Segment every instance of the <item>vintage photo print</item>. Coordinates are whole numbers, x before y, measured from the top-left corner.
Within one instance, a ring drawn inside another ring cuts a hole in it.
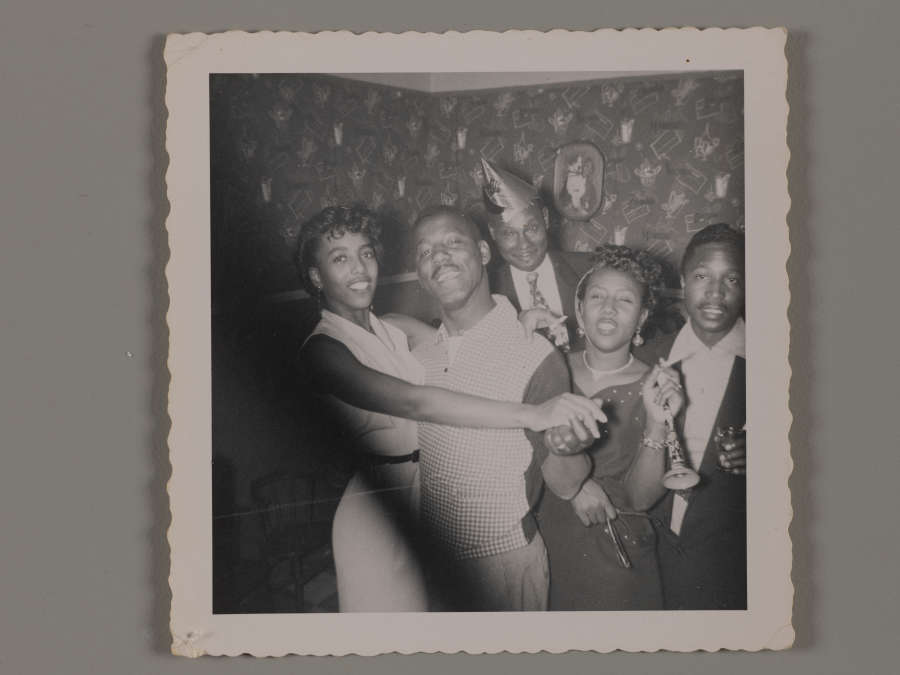
[[[787,146],[785,30],[756,28],[419,34],[245,33],[170,35],[165,48],[170,262],[170,531],[173,652],[187,656],[444,652],[781,649],[793,643],[789,490]]]

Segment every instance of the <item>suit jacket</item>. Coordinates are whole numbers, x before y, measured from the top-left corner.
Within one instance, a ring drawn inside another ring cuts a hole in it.
[[[702,481],[692,489],[680,532],[677,536],[670,528],[674,493],[669,491],[650,512],[658,531],[658,548],[666,609],[747,609],[746,574],[746,476],[731,475],[718,469],[718,452],[714,428],[730,426],[742,427],[746,421],[746,360],[736,357],[699,470]],[[659,357],[668,358],[677,333],[660,336],[650,341],[636,352],[637,357],[652,365]],[[683,411],[675,425],[683,426]]]
[[[570,344],[573,350],[583,349],[583,339],[576,336],[577,322],[575,316],[575,287],[582,276],[591,266],[591,257],[590,253],[555,251],[547,251],[553,266],[561,299],[563,311],[567,317],[566,324],[569,334]],[[509,265],[505,261],[494,269],[490,280],[492,292],[501,294],[506,296],[518,312],[522,309],[518,298]]]

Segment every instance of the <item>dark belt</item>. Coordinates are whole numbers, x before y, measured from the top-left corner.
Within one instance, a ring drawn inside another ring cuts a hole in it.
[[[391,465],[400,464],[408,462],[419,462],[420,450],[417,449],[411,453],[404,455],[393,456],[370,453],[360,453],[360,459],[365,465],[370,466]]]

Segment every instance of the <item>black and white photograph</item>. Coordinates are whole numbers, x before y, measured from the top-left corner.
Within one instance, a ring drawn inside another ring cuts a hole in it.
[[[452,599],[463,610],[746,609],[744,404],[743,73],[727,71],[581,79],[561,74],[428,74],[428,90],[411,88],[420,74],[382,75],[378,83],[331,75],[214,75],[210,77],[212,211],[214,596],[216,611],[427,611]],[[587,222],[567,220],[545,193],[545,181],[564,184],[570,210],[603,211]],[[431,576],[435,562],[452,557],[473,579],[448,584],[446,599],[432,598],[425,587],[446,585],[454,569]],[[592,432],[563,461],[547,429]],[[534,323],[570,328],[531,340],[520,333],[535,310]],[[495,579],[489,570],[510,567],[531,546],[520,568]],[[433,247],[461,235],[460,253]],[[567,151],[571,142],[594,144],[594,153]],[[533,362],[507,383],[500,382],[526,358]],[[567,464],[565,480],[552,477],[557,462]],[[504,323],[476,336],[497,313]],[[519,78],[543,84],[496,87]],[[607,181],[597,158],[610,157]]]
[[[389,612],[393,625],[447,626],[527,620],[537,627],[556,612],[568,622],[616,620],[627,639],[605,645],[577,642],[590,625],[542,644],[519,639],[519,651],[569,644],[590,648],[660,648],[666,625],[751,626],[777,589],[790,588],[789,510],[767,517],[787,495],[786,390],[778,380],[757,381],[755,416],[748,377],[779,365],[784,315],[772,315],[779,303],[759,303],[753,271],[788,254],[760,244],[783,237],[758,215],[748,171],[761,131],[750,126],[748,83],[754,63],[705,67],[702,59],[610,66],[518,69],[322,70],[314,58],[301,70],[234,68],[211,59],[192,80],[193,121],[207,125],[191,159],[199,167],[205,150],[209,182],[194,174],[181,187],[209,216],[188,226],[207,256],[182,263],[173,237],[172,277],[182,264],[194,288],[172,280],[172,393],[180,386],[179,349],[206,362],[192,380],[207,400],[193,411],[186,399],[172,401],[173,628],[177,620],[179,556],[202,558],[208,589],[192,597],[211,623],[246,620],[253,625],[364,626]],[[179,422],[185,412],[201,428],[209,454],[179,494]],[[179,551],[176,533],[189,504],[189,484],[211,499],[188,519],[208,534],[209,550]],[[231,628],[232,646],[253,653],[342,653],[415,648],[387,640],[374,646],[249,648]],[[177,652],[189,654],[211,632],[174,630]],[[182,297],[196,314],[189,320],[204,331],[187,338],[177,318]],[[431,649],[494,650],[432,636]],[[735,627],[717,646],[746,648],[749,633]],[[781,523],[777,541],[754,535],[751,523]],[[752,561],[768,558],[783,576],[769,580]],[[643,620],[658,629],[657,640],[627,632]],[[756,167],[777,172],[779,158],[758,153]],[[777,609],[790,626],[790,595],[773,598]],[[231,35],[234,46],[262,45],[263,36]],[[171,222],[180,211],[170,169]],[[568,38],[558,35],[544,47],[549,54]],[[182,148],[169,137],[173,168]],[[748,484],[774,496],[762,504]],[[268,36],[275,52],[286,35]],[[517,649],[498,635],[496,649]],[[654,35],[633,38],[653,47]]]

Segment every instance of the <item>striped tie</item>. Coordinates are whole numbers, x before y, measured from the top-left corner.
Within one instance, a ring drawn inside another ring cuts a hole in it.
[[[547,336],[554,345],[564,352],[568,352],[570,347],[568,330],[564,322],[560,322],[551,328],[547,329],[542,329],[538,331]],[[544,296],[537,286],[538,276],[538,272],[532,271],[527,274],[526,277],[530,288],[532,301],[531,308],[541,308],[549,310],[549,306]]]
[[[530,287],[532,307],[549,308],[548,304],[538,287],[537,283],[538,279],[538,272],[532,271],[527,274],[526,278]]]

